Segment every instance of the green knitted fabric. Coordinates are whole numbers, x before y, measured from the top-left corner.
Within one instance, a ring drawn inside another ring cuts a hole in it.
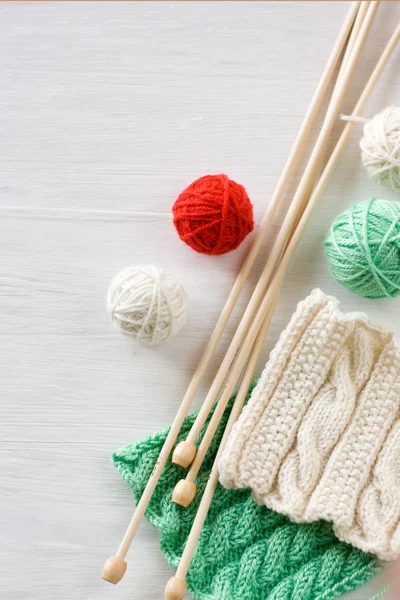
[[[263,506],[256,504],[248,490],[228,490],[218,486],[187,577],[188,590],[195,600],[329,600],[352,590],[368,581],[380,569],[378,559],[337,540],[329,523],[293,524],[285,517]],[[177,567],[216,453],[227,418],[225,414],[197,480],[198,492],[195,500],[186,510],[171,503],[172,490],[184,472],[168,461],[146,513],[148,520],[159,529],[161,536],[161,547],[171,567]],[[137,503],[140,498],[168,432],[167,430],[134,445],[127,446],[113,454],[114,464],[132,489]],[[186,418],[179,439],[185,438],[196,416],[192,414]]]

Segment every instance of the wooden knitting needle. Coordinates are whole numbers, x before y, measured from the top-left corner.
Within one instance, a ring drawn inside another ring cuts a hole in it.
[[[344,55],[342,63],[340,67],[338,77],[338,82],[343,76],[344,70],[347,64],[350,55],[354,47],[355,42],[359,34],[361,26],[364,20],[371,2],[368,0],[362,0],[355,20],[352,28],[347,46]]]
[[[260,227],[259,233],[245,261],[228,299],[181,404],[148,482],[138,504],[116,555],[108,559],[103,568],[102,577],[112,583],[118,583],[122,578],[126,570],[127,565],[125,558],[136,533],[168,457],[176,441],[180,428],[194,398],[200,383],[248,275],[262,244],[266,232],[276,211],[293,169],[301,155],[307,136],[322,102],[356,16],[360,3],[356,1],[352,3],[324,71],[283,171],[268,209]],[[188,463],[193,459],[193,452]]]
[[[173,454],[172,462],[186,468],[194,459],[196,452],[195,443],[223,384],[227,373],[243,340],[248,328],[248,324],[254,316],[262,297],[277,260],[282,250],[282,242],[278,246],[274,245],[268,263],[261,276],[243,316],[240,324],[231,344],[222,369],[218,372],[206,398],[186,439],[178,444]],[[337,63],[341,52],[338,53],[339,46],[342,50],[349,32],[347,18],[346,23],[336,43],[321,82],[325,82],[326,73],[331,73],[332,62]],[[293,169],[290,158],[280,178],[277,190],[271,203],[275,206],[281,199],[285,186],[281,185],[282,180],[287,182]],[[309,115],[315,116],[322,103],[323,97],[317,91],[311,103],[306,119],[308,121]],[[301,156],[306,138],[302,133],[302,126],[291,155],[297,157]],[[359,4],[351,6],[351,13],[349,21],[354,22],[354,18],[359,8]],[[293,208],[289,217],[293,221],[296,212]],[[318,89],[325,88],[325,84],[320,84]],[[274,215],[276,210],[274,207]]]
[[[321,130],[284,222],[275,242],[255,290],[250,305],[255,295],[262,298],[273,271],[281,254],[287,244],[296,221],[296,217],[302,214],[309,190],[316,179],[319,168],[342,102],[373,21],[378,6],[378,2],[371,2],[350,56],[342,75],[335,88]],[[185,479],[180,480],[175,487],[172,499],[175,503],[185,507],[190,504],[196,493],[196,487],[195,480],[199,471],[217,427],[249,354],[263,320],[263,316],[259,316],[260,310],[252,324],[253,311],[249,316],[249,306],[245,312],[237,331],[221,364],[220,368],[205,400],[202,408],[207,407],[211,408],[215,401],[220,388],[226,378],[223,391],[196,454],[195,458]],[[241,348],[240,344],[250,326],[250,330]],[[191,431],[196,428],[196,419]],[[266,303],[264,297],[261,307]]]
[[[188,568],[190,564],[202,529],[218,483],[218,463],[231,431],[234,424],[238,419],[247,395],[254,373],[258,357],[262,348],[267,332],[269,324],[269,319],[266,319],[258,335],[249,358],[243,378],[237,394],[211,471],[195,518],[183,553],[175,576],[170,579],[165,590],[165,600],[182,600],[186,592],[186,582],[185,580]]]
[[[370,2],[369,0],[362,0],[354,23],[351,32],[345,51],[338,75],[337,80],[338,83],[343,76],[344,70],[351,52],[353,49],[355,41],[358,35],[363,21],[366,15]],[[293,229],[294,230],[297,226],[301,217],[301,214],[297,214]],[[314,185],[310,185],[309,189],[305,195],[306,198],[310,196],[313,186]],[[333,89],[333,94],[335,93]]]
[[[358,35],[363,21],[366,15],[370,2],[369,0],[362,0],[354,23],[353,25],[340,67],[337,79],[337,82],[333,90],[332,95],[335,93],[335,89],[340,80],[343,76],[344,70],[348,61],[348,59],[353,49],[355,41]],[[295,221],[294,225],[292,229],[294,231],[298,224],[302,215],[298,214]],[[312,192],[313,184],[311,184],[305,195],[305,198],[308,198]]]
[[[253,363],[255,364],[258,354],[268,329],[268,325],[272,315],[269,309],[252,352],[245,375],[236,398],[215,460],[182,556],[175,576],[170,579],[165,589],[165,600],[183,600],[186,590],[186,576],[203,526],[218,482],[218,462],[232,427],[240,413],[247,393],[246,385],[250,384],[251,379],[250,374]],[[272,313],[277,303],[279,292],[287,267],[301,237],[312,210],[323,193],[330,178],[345,147],[350,134],[355,124],[348,121],[320,178],[311,196],[308,204],[284,255],[268,292],[271,300]],[[398,25],[376,66],[351,116],[360,116],[367,101],[381,74],[400,40],[400,25]]]

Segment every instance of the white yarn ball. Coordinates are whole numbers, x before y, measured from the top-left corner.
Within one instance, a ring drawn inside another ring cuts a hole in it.
[[[108,292],[107,301],[112,320],[120,331],[146,345],[154,345],[166,340],[169,336],[177,333],[183,326],[186,320],[187,298],[185,291],[174,277],[151,265],[140,267],[129,267],[122,271],[113,279]]]
[[[397,191],[400,191],[400,107],[389,107],[371,119],[364,127],[364,135],[360,142],[362,162],[369,174],[369,176],[382,186],[392,188]]]

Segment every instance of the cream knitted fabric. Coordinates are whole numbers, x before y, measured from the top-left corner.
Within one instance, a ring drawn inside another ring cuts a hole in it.
[[[399,339],[391,333],[372,325],[362,313],[342,314],[336,300],[315,289],[310,296],[301,302],[274,350],[249,401],[231,434],[219,464],[221,484],[229,488],[251,488],[256,501],[289,516],[293,521],[306,522],[324,519],[332,522],[337,536],[342,540],[388,561],[400,555],[400,356]]]

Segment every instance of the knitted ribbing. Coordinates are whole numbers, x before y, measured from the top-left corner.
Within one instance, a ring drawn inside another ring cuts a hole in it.
[[[218,485],[187,578],[189,592],[195,600],[330,600],[365,583],[378,571],[380,564],[374,557],[338,540],[335,536],[329,523],[321,521],[317,523],[299,525],[291,522],[284,516],[256,503],[247,490],[233,491]],[[186,509],[179,507],[171,502],[172,491],[183,472],[168,461],[146,512],[147,519],[159,529],[161,536],[161,547],[170,565],[177,568],[227,420],[226,411],[196,481],[199,489],[194,502]],[[168,432],[164,431],[134,445],[127,446],[114,454],[113,459],[117,468],[133,490],[137,502],[140,498]],[[195,414],[187,417],[181,430],[179,440],[185,439],[195,419]]]
[[[384,560],[390,560],[400,555],[400,487],[399,472],[400,438],[400,353],[397,340],[392,334],[371,324],[362,313],[343,315],[338,309],[338,302],[316,289],[298,308],[275,348],[256,388],[232,432],[220,462],[220,481],[228,488],[251,488],[255,500],[299,522],[311,522],[323,519],[333,522],[335,534],[341,539]]]

